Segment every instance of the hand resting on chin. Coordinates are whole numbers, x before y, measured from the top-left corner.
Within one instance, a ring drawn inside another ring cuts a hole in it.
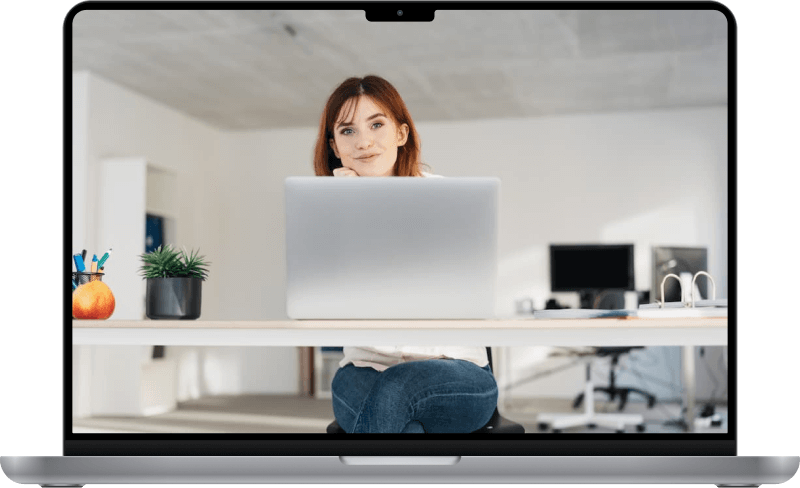
[[[354,170],[350,168],[346,167],[337,168],[333,169],[333,175],[336,177],[359,177],[358,173]]]

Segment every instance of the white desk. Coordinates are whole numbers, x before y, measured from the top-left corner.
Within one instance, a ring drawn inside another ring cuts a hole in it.
[[[727,318],[642,319],[638,318],[570,319],[551,319],[513,318],[486,320],[296,320],[254,321],[113,321],[73,320],[72,341],[74,345],[190,345],[243,346],[326,346],[347,344],[351,346],[388,345],[532,346],[537,345],[564,346],[710,346],[727,344]]]
[[[727,346],[727,318],[670,318],[666,319],[638,318],[558,319],[509,318],[486,320],[284,320],[262,321],[122,321],[103,321],[73,320],[72,345],[185,345],[208,346],[388,346],[399,345],[530,346],[683,346],[683,377],[687,395],[686,416],[689,430],[693,430],[694,408],[694,346]]]

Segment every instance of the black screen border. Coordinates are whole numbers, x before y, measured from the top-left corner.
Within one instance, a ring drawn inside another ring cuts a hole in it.
[[[72,433],[72,337],[71,288],[63,278],[63,412],[64,456],[227,455],[247,456],[436,455],[505,456],[569,455],[582,456],[626,455],[631,456],[727,456],[736,455],[737,411],[737,286],[737,151],[737,29],[734,16],[728,8],[717,2],[702,1],[694,2],[485,2],[412,2],[242,2],[238,1],[134,2],[87,1],[75,5],[66,15],[63,27],[63,53],[64,85],[63,102],[64,237],[63,248],[64,278],[71,276],[72,194],[72,141],[72,21],[79,12],[86,10],[111,10],[278,9],[293,10],[299,7],[323,10],[366,10],[384,15],[398,8],[415,15],[402,16],[411,21],[427,21],[427,10],[548,10],[564,8],[594,10],[717,10],[728,19],[728,235],[729,299],[728,342],[729,362],[728,429],[726,433],[714,434],[681,433],[620,435],[616,434],[550,434],[528,433],[520,435],[428,434],[423,441],[399,434],[360,436],[317,434],[78,434]]]

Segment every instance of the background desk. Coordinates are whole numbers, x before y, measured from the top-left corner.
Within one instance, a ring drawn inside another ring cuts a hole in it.
[[[680,318],[658,319],[629,318],[567,319],[508,318],[487,320],[287,320],[265,321],[99,321],[73,320],[72,345],[185,345],[208,346],[386,346],[403,345],[492,346],[683,346],[683,378],[686,395],[686,418],[689,430],[693,430],[695,405],[694,346],[726,346],[728,333],[727,318]]]

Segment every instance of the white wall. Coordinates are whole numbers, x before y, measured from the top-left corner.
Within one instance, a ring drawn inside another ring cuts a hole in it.
[[[726,107],[690,109],[418,124],[423,156],[435,173],[447,176],[497,176],[502,180],[500,209],[498,313],[513,313],[515,299],[531,295],[539,308],[549,296],[547,246],[551,242],[633,242],[636,246],[636,288],[642,290],[650,288],[650,245],[701,245],[710,247],[710,271],[718,280],[718,296],[727,297],[727,200],[726,155]],[[285,260],[283,182],[287,176],[312,174],[311,160],[316,127],[267,131],[222,132],[93,75],[88,75],[89,125],[86,156],[89,188],[94,165],[102,157],[144,155],[150,162],[178,174],[178,243],[200,248],[212,263],[209,281],[204,284],[203,320],[260,320],[285,318]],[[248,380],[248,390],[297,392],[295,349],[276,349],[268,354],[273,363],[264,363],[264,352],[241,347],[242,372],[260,371],[259,380]],[[93,242],[91,234],[95,217],[90,208],[86,215],[87,245],[94,249],[109,247],[109,243]],[[193,349],[179,364],[194,364],[212,352]],[[200,392],[197,384],[180,386],[184,397]],[[519,368],[531,368],[525,358],[537,356],[532,352],[521,354]],[[561,381],[563,395],[574,394],[574,385]],[[557,295],[559,300],[574,303],[574,295]],[[263,371],[280,371],[280,375],[272,378]],[[180,375],[197,378],[200,370]]]
[[[74,72],[72,76],[73,118],[72,149],[72,187],[73,191],[72,198],[73,215],[72,224],[73,231],[72,240],[72,247],[76,250],[80,250],[88,238],[87,225],[87,194],[88,188],[86,178],[88,174],[88,153],[89,137],[88,133],[89,125],[88,121],[89,113],[89,72]]]

